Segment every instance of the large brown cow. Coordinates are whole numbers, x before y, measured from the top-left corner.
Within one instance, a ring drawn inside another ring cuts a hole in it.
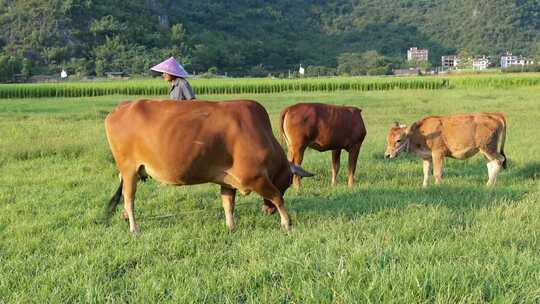
[[[204,101],[188,102],[149,100],[122,103],[108,115],[105,121],[107,137],[117,166],[121,175],[120,186],[109,204],[109,217],[123,194],[124,200],[124,215],[129,221],[130,231],[137,234],[138,230],[134,215],[134,198],[138,179],[150,176],[163,183],[173,185],[189,185],[205,183],[215,183],[221,185],[222,204],[225,211],[226,223],[230,230],[234,229],[233,215],[236,189],[245,194],[254,191],[264,198],[263,210],[271,214],[277,209],[280,215],[282,228],[289,229],[289,217],[284,207],[283,195],[291,183],[293,172],[305,176],[310,175],[299,167],[289,164],[283,150],[273,135],[269,118],[264,108],[255,101],[243,100],[224,102],[212,102]]]
[[[320,152],[332,150],[332,184],[335,186],[340,164],[340,155],[342,148],[349,152],[348,167],[348,186],[352,188],[358,155],[363,141],[367,133],[361,114],[361,109],[355,107],[330,105],[318,103],[300,103],[286,108],[281,112],[280,119],[281,136],[285,137],[288,147],[289,161],[298,166],[302,164],[305,149],[309,147]],[[294,175],[293,182],[296,189],[300,186],[300,176]]]
[[[501,167],[506,168],[506,157],[504,153],[504,148],[506,137],[506,120],[504,115],[500,113],[481,113],[477,114],[469,114],[442,116],[428,116],[407,127],[396,122],[391,128],[387,138],[387,146],[384,158],[392,159],[404,150],[419,156],[423,159],[423,188],[428,185],[431,161],[433,164],[433,171],[435,178],[435,182],[438,186],[441,182],[443,161],[444,157],[449,157],[462,160],[471,157],[479,151],[486,157],[489,178],[487,183],[488,187],[494,185]]]

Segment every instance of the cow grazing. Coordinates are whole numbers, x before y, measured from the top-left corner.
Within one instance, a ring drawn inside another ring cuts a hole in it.
[[[309,147],[321,152],[332,150],[332,184],[335,186],[340,164],[340,155],[342,148],[349,152],[348,167],[348,186],[352,188],[358,155],[363,141],[367,132],[361,114],[361,109],[355,107],[330,105],[318,103],[300,103],[286,108],[281,113],[280,118],[281,138],[285,137],[288,147],[289,161],[298,166],[302,164],[305,149]],[[296,189],[300,187],[300,176],[294,175],[293,182]]]
[[[212,102],[206,101],[186,102],[151,100],[120,103],[107,117],[105,121],[107,138],[121,176],[120,186],[109,204],[109,218],[123,194],[124,200],[124,215],[129,221],[130,231],[137,234],[138,230],[134,215],[134,202],[137,180],[150,176],[165,184],[181,186],[205,183],[215,183],[221,185],[221,197],[227,225],[231,231],[235,227],[233,217],[236,189],[245,194],[254,191],[263,197],[263,210],[270,214],[278,209],[283,229],[289,228],[289,217],[284,207],[283,195],[291,183],[293,173],[303,176],[311,175],[295,165],[290,165],[282,148],[273,135],[269,118],[265,109],[255,101],[243,100],[223,102]]]
[[[387,138],[387,146],[384,158],[390,159],[395,158],[400,152],[407,151],[423,158],[423,187],[427,187],[428,183],[431,162],[433,162],[433,170],[436,185],[441,183],[443,160],[447,157],[463,160],[473,156],[480,151],[486,158],[489,178],[486,185],[493,186],[501,167],[506,168],[506,157],[504,153],[504,148],[506,137],[506,120],[504,115],[500,113],[481,113],[477,114],[450,115],[446,116],[428,116],[407,127],[396,122],[391,128]]]

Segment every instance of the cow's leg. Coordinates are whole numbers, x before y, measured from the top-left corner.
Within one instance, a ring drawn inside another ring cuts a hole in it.
[[[251,188],[260,195],[266,200],[270,201],[277,209],[279,213],[280,217],[281,225],[284,230],[288,230],[290,225],[289,217],[287,211],[285,210],[283,197],[278,189],[274,185],[265,175],[254,180],[251,184]]]
[[[486,159],[487,163],[488,175],[488,181],[486,185],[489,187],[494,186],[496,181],[497,176],[500,171],[505,158],[504,157],[503,155],[497,152],[489,153],[485,151],[481,151],[484,155]]]
[[[226,224],[230,231],[232,231],[235,229],[234,218],[233,219],[234,214],[235,198],[236,190],[221,186],[221,194],[222,204],[225,214]]]
[[[360,149],[360,144],[359,144],[352,146],[348,151],[349,155],[348,164],[348,187],[352,187],[354,182],[354,178],[357,162],[358,157]]]
[[[332,185],[335,185],[337,181],[337,177],[340,167],[340,159],[341,149],[335,149],[337,150],[332,150]]]
[[[125,209],[121,212],[120,217],[121,219],[127,221],[129,220],[128,214],[126,213]],[[121,172],[120,174],[119,172],[118,177],[121,183],[123,181],[122,176]]]
[[[291,162],[300,167],[303,161],[303,158],[306,147],[307,146],[301,145],[303,146],[296,146],[291,149],[292,151],[292,155]],[[301,177],[295,174],[294,176],[293,174],[293,184],[294,188],[298,190],[300,186],[301,182],[300,184]]]
[[[495,185],[496,179],[499,172],[501,168],[501,166],[498,160],[492,160],[487,163],[488,171],[489,178],[488,179],[487,186],[490,187]]]
[[[443,163],[444,157],[442,154],[433,153],[432,155],[433,167],[433,172],[435,179],[435,185],[440,185],[442,178]]]
[[[423,186],[425,189],[428,185],[429,178],[430,174],[431,160],[429,159],[423,159]]]
[[[123,186],[123,191],[122,191],[124,198],[124,211],[127,216],[129,224],[130,230],[135,235],[139,233],[139,228],[135,221],[134,212],[134,203],[136,188],[137,180],[137,176],[134,172],[133,174],[123,174],[124,181]]]

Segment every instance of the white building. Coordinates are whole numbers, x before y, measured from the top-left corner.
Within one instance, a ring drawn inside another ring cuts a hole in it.
[[[428,61],[428,50],[426,49],[419,49],[416,47],[412,47],[407,50],[407,60],[410,61],[423,62]]]
[[[483,70],[488,68],[490,64],[490,61],[488,57],[484,56],[473,59],[472,67],[473,65],[473,70]]]
[[[530,65],[534,64],[534,61],[526,58],[522,56],[516,56],[511,54],[513,53],[506,53],[505,55],[501,56],[501,68],[504,69],[509,68],[507,67],[519,65],[521,66]]]
[[[442,56],[441,59],[441,63],[444,70],[448,70],[457,69],[459,60],[457,55],[448,55],[446,56]]]

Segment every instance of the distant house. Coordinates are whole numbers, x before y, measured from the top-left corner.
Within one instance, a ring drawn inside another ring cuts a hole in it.
[[[534,64],[534,61],[530,59],[520,56],[512,55],[512,53],[507,52],[505,55],[501,56],[501,69],[505,69],[511,66],[516,66],[518,65],[523,66],[530,65]]]
[[[478,57],[473,59],[473,64],[472,62],[473,70],[483,70],[488,68],[490,64],[490,61],[488,57],[484,56],[480,57]]]
[[[446,56],[442,56],[441,59],[441,63],[444,71],[445,70],[450,70],[457,69],[458,65],[458,56],[456,55],[448,55]]]
[[[417,76],[422,74],[422,70],[419,68],[410,68],[408,69],[395,69],[393,70],[393,74],[397,76]]]
[[[107,77],[114,79],[125,79],[129,77],[128,73],[124,71],[113,71],[109,72],[106,72]]]
[[[424,62],[428,61],[428,50],[426,49],[419,49],[416,47],[412,47],[407,50],[407,60],[409,61]]]

